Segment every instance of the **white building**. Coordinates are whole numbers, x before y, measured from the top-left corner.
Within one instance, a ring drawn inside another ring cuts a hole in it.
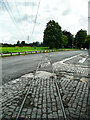
[[[90,0],[88,3],[88,35],[90,35]]]

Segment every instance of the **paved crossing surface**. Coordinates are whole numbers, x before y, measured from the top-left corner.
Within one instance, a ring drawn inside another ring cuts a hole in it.
[[[62,111],[60,102],[54,82],[55,79],[51,78],[49,79],[45,79],[35,78],[33,82],[31,82],[32,84],[26,101],[25,102],[24,106],[21,113],[20,118],[59,118],[63,117],[63,113]],[[6,119],[16,118],[18,112],[22,101],[24,97],[26,90],[27,92],[28,86],[28,82],[33,80],[30,78],[21,78],[20,77],[19,82],[17,78],[16,83],[14,82],[8,83],[7,85],[3,85],[2,90],[3,90],[2,95],[2,113],[3,119],[8,118]]]
[[[54,73],[54,77],[52,73],[47,72],[47,74],[43,73],[44,71],[41,72],[41,75],[36,76],[32,81],[33,76],[33,72],[9,82],[1,86],[0,87],[0,113],[0,117],[3,119],[16,119],[19,110],[22,102],[27,91],[29,86],[30,86],[29,94],[28,95],[20,115],[19,118],[26,119],[39,118],[45,118],[50,119],[48,118],[59,119],[64,119],[64,116],[61,104],[57,90],[55,82],[57,81],[62,100],[65,110],[67,118],[67,119],[72,120],[76,119],[76,120],[80,119],[81,120],[89,120],[90,118],[90,97],[89,84],[90,80],[89,71],[89,56],[83,54],[84,55],[77,57],[79,58],[75,57],[66,61],[62,62],[61,61],[54,64],[53,63]],[[82,56],[85,58],[85,55],[86,59],[82,64],[79,62],[82,58]],[[43,79],[42,74],[45,75]],[[45,76],[49,76],[47,77],[45,79]],[[42,69],[40,70],[45,70],[46,69]],[[47,65],[45,61],[45,65]]]

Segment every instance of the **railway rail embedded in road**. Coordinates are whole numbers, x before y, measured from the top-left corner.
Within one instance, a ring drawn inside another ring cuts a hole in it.
[[[0,93],[2,96],[2,100],[0,97],[0,103],[2,103],[2,120],[5,119],[17,119],[15,120],[22,119],[30,119],[35,118],[37,119],[42,118],[50,119],[48,118],[61,119],[71,119],[75,118],[76,119],[80,119],[83,117],[83,119],[87,120],[86,118],[90,117],[89,116],[87,112],[88,108],[87,109],[87,104],[89,104],[88,100],[90,99],[89,97],[88,86],[88,79],[87,74],[88,68],[79,65],[79,66],[71,64],[78,58],[74,58],[74,61],[70,60],[68,61],[64,61],[64,65],[60,62],[55,64],[52,64],[52,57],[54,57],[50,54],[44,54],[41,58],[36,70],[32,73],[27,74],[22,76],[19,78],[9,82],[1,86],[0,85],[0,89],[2,86],[2,93]],[[46,68],[50,69],[49,73]],[[87,60],[84,65],[86,66],[87,62]],[[80,59],[82,59],[82,56],[80,56]],[[83,116],[82,115],[83,112]]]
[[[48,56],[43,56],[42,59],[38,65],[36,70],[32,79],[32,81],[30,81],[29,85],[28,83],[28,89],[25,95],[25,97],[24,97],[19,110],[17,115],[16,120],[18,120],[21,114],[23,108],[26,100],[27,100],[27,97],[30,91],[31,87],[32,83],[33,85],[33,80],[35,83],[35,76],[41,66],[41,64],[44,58],[45,59],[48,58],[46,59],[50,62],[52,69],[54,79],[55,77],[54,70],[52,64],[50,60],[50,57]],[[58,85],[55,78],[54,83],[55,85],[57,90],[59,99],[61,106],[62,110],[65,120],[67,120],[66,114],[62,100],[58,86]]]

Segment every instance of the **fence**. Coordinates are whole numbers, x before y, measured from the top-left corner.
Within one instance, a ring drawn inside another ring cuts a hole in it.
[[[57,50],[43,50],[39,51],[32,51],[20,52],[12,53],[14,52],[8,53],[3,54],[5,53],[1,53],[0,57],[1,55],[1,57],[6,56],[11,56],[18,55],[22,55],[31,54],[42,53],[55,52]]]

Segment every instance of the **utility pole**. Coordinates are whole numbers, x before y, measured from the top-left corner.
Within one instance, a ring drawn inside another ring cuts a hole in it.
[[[88,3],[88,35],[90,35],[90,0]],[[90,42],[89,44],[89,56],[90,54]]]
[[[88,35],[90,35],[90,0],[88,3]]]
[[[88,92],[89,94],[87,95],[90,95],[90,42],[89,44],[88,57]],[[90,0],[88,3],[88,35],[90,35]],[[88,107],[87,108],[88,115],[90,115],[90,106],[89,105],[90,101],[88,99],[87,104]]]

